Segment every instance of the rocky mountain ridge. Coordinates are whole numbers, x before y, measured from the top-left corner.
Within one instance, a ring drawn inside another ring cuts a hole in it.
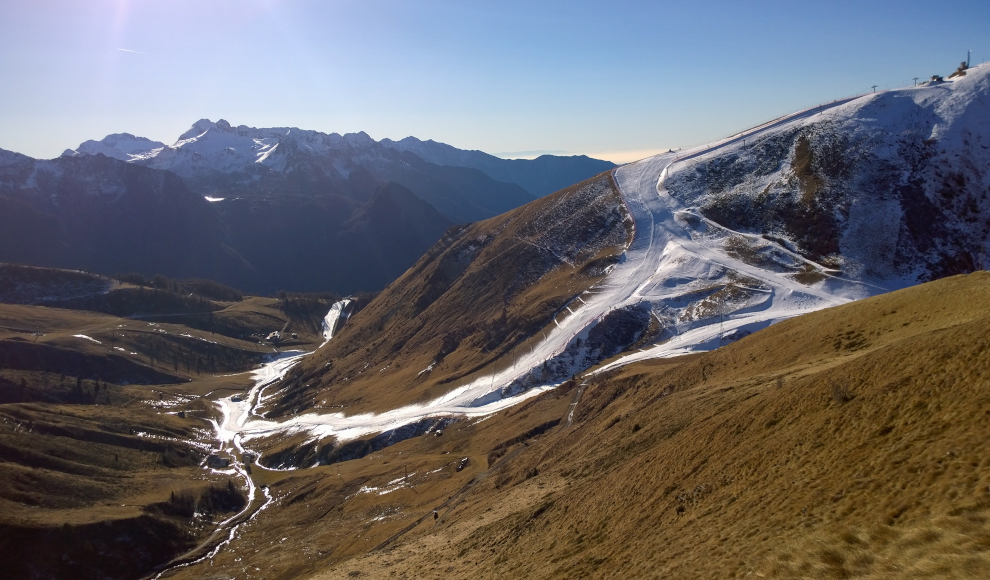
[[[211,277],[254,293],[280,290],[349,292],[380,289],[400,275],[453,224],[493,217],[561,187],[613,166],[609,163],[581,157],[520,162],[501,160],[477,151],[466,152],[430,141],[431,147],[460,153],[456,159],[425,158],[389,140],[377,142],[365,133],[329,134],[292,128],[251,128],[202,118],[170,145],[125,133],[89,141],[53,160],[36,160],[14,152],[0,151],[0,206],[4,207],[1,260],[48,266],[91,269],[106,274],[132,270],[147,274]],[[517,179],[538,193],[533,194],[511,180]]]
[[[181,177],[195,191],[218,199],[243,195],[321,195],[329,193],[366,201],[377,185],[390,180],[402,184],[456,222],[467,222],[492,217],[609,168],[614,164],[585,157],[546,157],[535,160],[503,160],[478,151],[464,151],[433,141],[424,142],[411,137],[396,142],[386,139],[377,142],[364,132],[340,134],[286,127],[266,128],[235,126],[222,119],[215,122],[201,118],[171,146],[126,134],[115,134],[98,141],[88,141],[63,155],[71,156],[103,153],[126,162],[172,171]]]

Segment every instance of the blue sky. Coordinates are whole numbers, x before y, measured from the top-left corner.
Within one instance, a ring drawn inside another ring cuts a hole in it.
[[[974,64],[990,59],[990,2],[629,2],[401,1],[148,0],[4,0],[0,5],[0,148],[51,158],[87,139],[124,131],[170,143],[200,117],[254,126],[292,126],[329,132],[365,131],[375,138],[415,136],[494,153],[543,150],[591,154],[623,162],[654,150],[703,143],[796,109],[880,87],[912,84],[912,78],[950,73],[972,48]]]

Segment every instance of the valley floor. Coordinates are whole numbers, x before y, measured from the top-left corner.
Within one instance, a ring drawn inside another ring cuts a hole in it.
[[[406,440],[357,460],[291,472],[254,471],[275,499],[212,559],[168,576],[260,578],[639,577],[760,577],[981,578],[990,573],[990,465],[983,451],[990,443],[990,350],[985,328],[990,327],[990,275],[978,271],[786,320],[713,352],[637,363],[563,386],[489,418],[464,420],[433,434]]]
[[[255,492],[237,462],[217,455],[214,398],[228,397],[252,386],[250,369],[274,356],[275,347],[256,338],[282,328],[300,348],[318,346],[318,322],[287,314],[277,300],[261,298],[211,304],[209,310],[189,312],[187,306],[207,306],[179,294],[116,285],[99,292],[72,296],[102,309],[137,308],[159,312],[151,315],[118,316],[97,311],[0,303],[0,501],[0,562],[12,577],[138,577],[203,541],[212,548],[211,532],[243,508],[243,495]],[[39,270],[29,275],[57,277],[61,272]],[[178,312],[162,311],[168,305]]]

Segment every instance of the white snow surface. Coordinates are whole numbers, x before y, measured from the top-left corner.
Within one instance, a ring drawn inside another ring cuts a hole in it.
[[[131,161],[144,155],[150,151],[163,149],[165,144],[142,137],[135,136],[128,133],[110,134],[100,141],[90,140],[83,143],[74,151],[67,151],[62,155],[93,155],[100,154],[124,161]]]
[[[239,447],[259,437],[307,433],[312,441],[335,437],[339,442],[390,430],[431,417],[446,416],[485,417],[557,386],[538,377],[550,364],[578,374],[588,368],[581,351],[593,328],[618,309],[646,309],[665,328],[659,343],[626,353],[594,372],[601,372],[636,361],[705,351],[785,319],[910,285],[909,278],[841,277],[826,275],[830,270],[756,234],[729,230],[704,218],[697,207],[686,205],[671,196],[665,184],[693,161],[744,146],[746,141],[816,122],[816,116],[829,115],[897,126],[896,114],[885,120],[875,106],[878,95],[864,95],[795,113],[723,140],[690,150],[664,153],[616,169],[614,175],[635,224],[635,236],[621,260],[597,286],[578,297],[545,330],[545,338],[530,351],[499,366],[492,373],[426,403],[406,406],[378,414],[304,413],[282,421],[267,420],[254,412],[266,388],[306,355],[286,353],[256,373],[256,385],[244,402],[223,401],[222,437]],[[966,132],[955,126],[978,90],[986,92],[990,67],[981,65],[957,82],[890,92],[935,107],[946,123],[931,130],[943,136]],[[330,340],[345,304],[337,303],[325,319],[325,339]],[[758,253],[761,258],[755,262],[729,250],[730,242]],[[799,283],[797,273],[818,272],[817,282]],[[731,287],[734,291],[718,303],[709,300],[718,290]]]
[[[380,414],[367,414],[347,416],[342,413],[322,414],[306,413],[280,422],[265,419],[256,413],[259,403],[265,399],[264,390],[281,378],[308,353],[295,351],[280,353],[278,358],[254,372],[255,385],[246,397],[237,402],[228,397],[218,401],[223,416],[217,427],[218,436],[225,446],[231,445],[242,453],[245,449],[244,445],[252,439],[276,435],[289,435],[300,432],[308,432],[314,441],[334,437],[339,441],[346,441],[370,434],[390,430],[430,417],[455,415],[482,416],[491,414],[552,388],[550,385],[539,387],[515,397],[500,398],[478,405],[475,389],[458,389],[441,398],[422,405],[411,405]]]
[[[785,318],[859,298],[881,290],[855,281],[834,280],[809,288],[779,274],[762,270],[725,256],[715,246],[694,240],[673,215],[681,209],[657,184],[658,176],[676,157],[669,153],[620,168],[615,175],[636,223],[636,234],[623,262],[613,269],[600,286],[582,296],[582,305],[548,329],[546,340],[491,376],[484,377],[425,404],[410,405],[378,414],[359,415],[304,413],[282,421],[266,420],[253,412],[266,387],[280,378],[305,355],[289,354],[256,372],[256,385],[244,400],[236,403],[226,399],[219,401],[224,413],[221,436],[240,447],[254,438],[306,432],[313,441],[334,437],[340,442],[397,428],[429,417],[450,416],[482,417],[493,414],[557,386],[549,383],[520,391],[511,386],[563,352],[574,339],[584,335],[609,312],[618,307],[662,300],[703,279],[716,284],[735,272],[760,281],[764,287],[759,292],[767,297],[757,307],[729,315],[725,321],[725,333],[739,329],[758,329]],[[710,323],[691,329],[660,346],[625,356],[618,365],[644,358],[671,356],[717,347],[719,327]],[[335,321],[340,311],[331,310],[326,319]]]
[[[321,330],[324,341],[324,345],[332,339],[334,335],[342,324],[347,318],[349,314],[347,310],[348,306],[352,303],[352,300],[346,298],[333,304],[329,311],[322,321]]]
[[[98,153],[126,161],[175,172],[181,175],[193,175],[204,169],[229,173],[251,171],[253,166],[260,166],[278,172],[289,170],[286,164],[293,150],[303,150],[323,158],[333,157],[333,152],[363,153],[377,143],[364,132],[343,134],[327,133],[290,127],[255,128],[242,125],[234,127],[222,119],[215,122],[201,118],[174,143],[168,145],[127,134],[115,134],[98,141],[86,141],[75,151],[66,151],[68,155],[94,155]]]

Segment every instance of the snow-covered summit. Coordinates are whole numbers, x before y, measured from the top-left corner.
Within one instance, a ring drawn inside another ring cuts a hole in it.
[[[90,140],[83,143],[75,150],[67,150],[62,156],[91,155],[101,154],[124,161],[131,161],[141,158],[151,152],[165,147],[164,143],[126,133],[110,134],[100,141]]]
[[[947,81],[865,95],[799,112],[720,142],[681,153],[665,172],[663,183],[674,199],[724,227],[776,240],[806,257],[862,280],[895,280],[909,284],[976,268],[990,251],[990,63],[970,68],[965,75]]]
[[[279,195],[321,196],[334,195],[360,202],[367,201],[379,185],[390,181],[406,185],[419,197],[456,221],[474,221],[494,216],[532,200],[533,196],[520,187],[517,179],[497,179],[484,172],[476,173],[452,172],[408,153],[386,147],[364,132],[341,134],[286,127],[259,128],[233,124],[224,119],[214,121],[206,118],[197,121],[173,143],[168,145],[128,134],[112,135],[98,141],[87,141],[76,150],[65,152],[66,157],[102,155],[151,168],[169,171],[177,175],[195,192],[213,199]],[[585,166],[578,180],[589,177],[595,168]]]
[[[241,125],[235,128],[222,119],[213,124],[206,120],[199,121],[158,159],[151,163],[161,168],[182,170],[182,166],[194,163],[193,156],[201,164],[208,164],[222,170],[233,171],[246,168],[251,164],[259,164],[277,172],[284,172],[291,167],[285,150],[295,151],[326,159],[342,152],[352,153],[356,150],[365,149],[375,146],[376,142],[365,133],[348,134],[326,133],[296,128],[252,128]],[[276,154],[280,146],[283,151]]]
[[[234,127],[226,120],[199,119],[171,145],[125,133],[110,135],[99,141],[91,140],[82,144],[75,150],[68,150],[63,154],[68,156],[101,154],[121,160],[172,171],[184,177],[200,177],[204,171],[229,174],[242,172],[255,173],[261,168],[281,173],[291,170],[294,166],[287,153],[296,152],[323,159],[364,153],[377,146],[377,142],[364,132],[344,134],[319,132],[288,127],[255,128],[242,125]]]
[[[185,132],[179,136],[177,141],[180,142],[197,137],[204,134],[208,131],[212,129],[219,131],[231,131],[231,126],[227,121],[222,119],[215,123],[205,118],[197,121]]]

